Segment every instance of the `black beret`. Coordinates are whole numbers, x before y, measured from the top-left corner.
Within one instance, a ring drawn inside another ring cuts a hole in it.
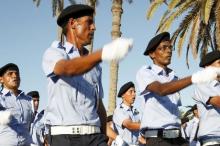
[[[207,53],[201,60],[201,61],[199,65],[200,67],[204,67],[211,64],[212,63],[218,59],[220,59],[220,51],[214,51]]]
[[[0,68],[0,76],[1,76],[8,70],[14,70],[19,71],[19,69],[17,65],[13,63],[9,63]]]
[[[148,52],[154,51],[159,44],[163,41],[170,40],[170,34],[167,32],[163,32],[161,33],[156,36],[152,38],[148,44],[148,45],[144,53],[145,57],[146,56],[150,53]]]
[[[58,25],[62,27],[65,22],[67,22],[69,18],[78,18],[83,16],[92,15],[94,13],[94,9],[91,7],[87,5],[79,4],[74,4],[76,5],[71,5],[67,7],[63,10],[62,11],[58,17],[57,22]]]
[[[33,98],[39,98],[39,94],[38,91],[31,91],[27,93],[27,95],[33,97],[31,98],[35,97]]]
[[[122,97],[122,96],[129,88],[134,87],[134,83],[130,81],[130,82],[125,83],[120,89],[118,93],[118,97]]]

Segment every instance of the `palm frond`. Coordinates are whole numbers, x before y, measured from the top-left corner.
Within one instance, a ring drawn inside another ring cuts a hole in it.
[[[178,7],[178,8],[173,11],[175,12],[173,12],[168,16],[166,20],[164,20],[164,22],[159,31],[160,32],[167,31],[170,27],[173,21],[178,18],[181,14],[183,14],[184,11],[186,11],[191,8],[191,7],[195,2],[196,1],[187,0],[186,3],[184,3]]]
[[[208,50],[208,43],[206,39],[205,40],[204,39],[200,49],[201,53],[200,54],[200,58],[202,58],[207,54]]]
[[[216,41],[217,49],[220,50],[220,1],[218,0],[216,6],[215,12],[216,24],[216,29],[215,33]]]
[[[158,7],[163,4],[164,0],[156,0],[152,2],[149,9],[148,8],[147,16],[146,16],[148,20],[151,18]]]
[[[188,32],[188,28],[190,27],[185,28],[182,32],[181,32],[179,37],[178,48],[177,53],[178,51],[178,56],[182,55],[181,54],[183,45]]]
[[[159,23],[156,33],[159,31],[165,19],[165,17],[166,19],[169,14],[170,12],[171,11],[167,10],[166,11],[163,15]]]
[[[173,34],[171,38],[171,41],[173,45],[173,49],[175,50],[175,47],[176,41],[181,31],[181,29],[179,27]]]
[[[212,41],[212,37],[211,33],[212,33],[211,27],[211,23],[208,23],[206,26],[206,38],[208,43],[208,47],[209,45],[213,51],[214,50],[214,46]]]
[[[59,9],[57,9],[60,13],[63,9],[63,5],[62,0],[58,0],[57,6],[59,6],[57,8]]]
[[[86,3],[91,6],[93,7],[97,7],[95,6],[99,4],[99,1],[97,0],[86,0]]]
[[[204,47],[205,46],[204,39],[204,37],[206,42],[205,33],[206,30],[205,29],[206,25],[201,21],[199,29],[199,33],[198,31],[199,35],[199,36],[197,40],[196,49],[197,47],[197,52],[201,51],[200,52],[200,56],[201,58],[201,54]]]
[[[213,37],[213,41],[214,47],[217,51],[218,48],[217,45],[216,32],[216,24],[215,23],[213,34],[214,34]]]
[[[198,36],[199,29],[200,23],[200,17],[201,16],[197,15],[194,20],[192,24],[194,25],[192,25],[191,34],[189,40],[189,45],[191,46],[192,50],[192,54],[194,59],[198,58],[197,57],[198,51],[197,53],[196,43]]]
[[[198,52],[199,51],[199,47],[200,47],[202,41],[201,37],[198,37],[196,44],[196,49],[198,49],[194,52]],[[196,55],[197,55],[197,54],[196,53]]]
[[[189,54],[189,50],[190,46],[188,45],[187,44],[186,55],[186,63],[188,70],[189,68],[189,56],[188,58]]]
[[[168,10],[172,10],[173,9],[179,4],[181,0],[172,0],[168,5]]]
[[[52,3],[52,16],[54,17],[56,14],[57,6],[58,0],[53,0],[51,1]]]
[[[181,32],[187,28],[188,30],[190,26],[190,25],[197,15],[198,10],[200,6],[198,5],[194,5],[194,6],[190,12],[188,13],[181,22],[179,26],[175,32],[174,33],[171,39],[173,44],[175,50],[175,47],[176,41]]]
[[[206,0],[202,1],[203,4],[202,5],[203,7],[201,12],[202,12],[204,13],[200,15],[202,15],[202,19],[203,23],[208,24],[208,22],[210,17],[210,13],[212,8],[213,2],[213,0]]]

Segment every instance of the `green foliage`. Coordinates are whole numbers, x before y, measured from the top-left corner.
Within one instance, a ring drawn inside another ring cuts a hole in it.
[[[201,57],[207,53],[209,49],[215,50],[220,47],[220,1],[218,0],[168,0],[168,5],[167,9],[162,16],[161,20],[159,24],[157,32],[169,31],[171,24],[173,24],[177,18],[182,15],[183,17],[178,26],[172,35],[172,40],[174,47],[178,40],[178,53],[181,54],[183,45],[185,42],[187,46],[186,51],[186,62],[188,65],[188,59],[189,51],[193,52],[192,53],[194,58],[196,58],[199,52]],[[147,18],[151,18],[152,15],[161,4],[161,0],[152,1],[147,13]],[[190,39],[186,39],[188,35]]]

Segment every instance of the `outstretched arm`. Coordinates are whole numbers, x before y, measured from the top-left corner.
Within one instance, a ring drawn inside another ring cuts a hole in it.
[[[165,83],[161,83],[157,81],[154,82],[150,84],[145,88],[150,91],[160,95],[163,96],[174,93],[180,90],[185,88],[193,83],[196,84],[198,84],[208,82],[217,79],[217,75],[220,74],[220,69],[212,67],[208,67],[203,70],[195,73],[191,76],[186,77],[182,79]]]
[[[148,90],[157,94],[161,96],[163,96],[177,92],[192,84],[191,77],[188,77],[178,80],[165,83],[161,83],[157,81],[156,81],[152,83],[147,86],[147,90]]]
[[[62,75],[69,76],[78,75],[84,73],[88,71],[92,68],[98,63],[102,61],[113,61],[111,60],[119,61],[124,58],[131,49],[133,44],[133,40],[131,39],[119,38],[115,40],[114,40],[108,44],[104,45],[103,49],[98,51],[94,53],[92,53],[86,56],[77,57],[69,60],[61,60],[56,63],[53,72],[57,75]]]
[[[94,53],[90,54],[86,56],[78,57],[68,60],[61,60],[57,62],[54,68],[54,73],[57,75],[65,75],[67,76],[78,75],[86,72],[92,68],[98,63],[101,62],[101,56],[102,52],[101,50]]]

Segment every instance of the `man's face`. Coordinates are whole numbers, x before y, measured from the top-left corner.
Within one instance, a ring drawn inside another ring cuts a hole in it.
[[[122,97],[123,97],[123,102],[129,104],[130,105],[134,103],[136,95],[136,92],[134,87],[129,88],[125,93],[124,93]]]
[[[170,41],[162,41],[157,47],[154,51],[149,54],[152,59],[153,59],[154,63],[162,67],[165,67],[170,64],[172,55],[172,46]]]
[[[37,97],[32,97],[33,107],[34,105],[34,111],[37,111],[39,106],[39,98]]]
[[[93,17],[91,16],[84,16],[76,19],[75,34],[79,42],[81,42],[81,44],[86,45],[90,44],[93,38],[94,33],[95,29],[95,25],[93,19]]]
[[[0,77],[0,80],[4,87],[10,90],[17,90],[19,88],[20,82],[20,76],[19,71],[15,70],[8,70],[2,75],[4,76]]]

